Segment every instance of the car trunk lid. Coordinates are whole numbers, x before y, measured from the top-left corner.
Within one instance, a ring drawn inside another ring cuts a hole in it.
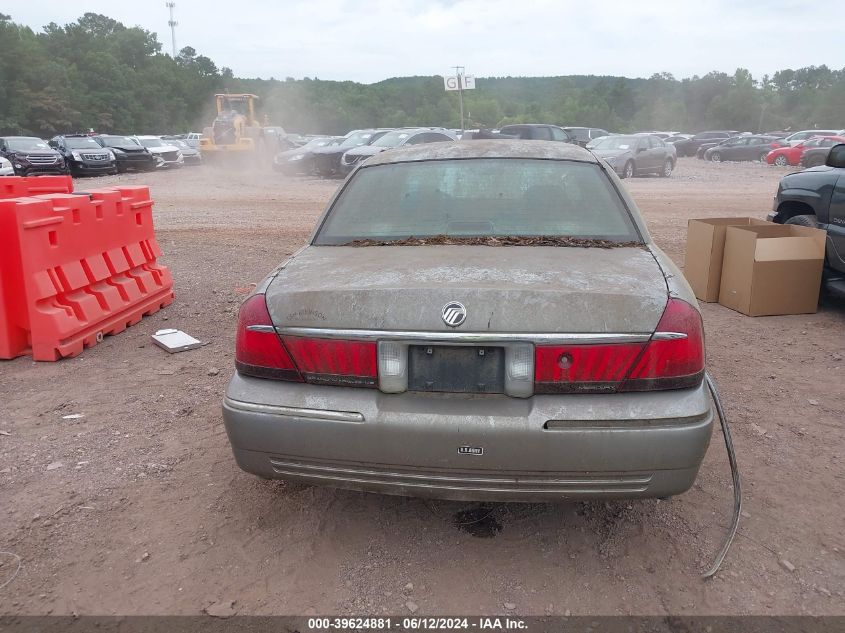
[[[428,332],[533,333],[652,333],[667,303],[667,288],[663,273],[647,247],[591,248],[523,246],[425,246],[309,246],[288,262],[266,290],[266,300],[271,319],[277,328],[313,328]],[[441,314],[449,302],[460,302],[466,309],[466,319],[457,329],[447,325]]]

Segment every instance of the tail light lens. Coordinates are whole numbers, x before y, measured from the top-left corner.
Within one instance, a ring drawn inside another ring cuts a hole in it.
[[[268,312],[263,294],[255,294],[242,304],[239,314],[236,338],[236,368],[239,373],[256,377],[301,382],[302,378],[274,328]]]
[[[545,393],[614,392],[627,375],[632,364],[645,346],[645,343],[631,344],[546,346],[538,346],[535,350],[535,393]]]
[[[375,342],[325,339],[313,339],[297,337],[283,337],[283,341],[306,382],[320,384],[327,384],[344,386],[375,387],[377,383],[377,346]]]
[[[236,339],[236,369],[243,375],[280,380],[330,385],[371,387],[376,385],[377,370],[376,344],[363,341],[349,341],[292,337],[280,337],[273,326],[263,294],[256,294],[249,298],[240,309]]]
[[[652,339],[645,343],[555,346],[536,346],[535,351],[535,393],[595,393],[625,391],[643,391],[686,388],[698,385],[703,378],[704,362],[703,330],[700,315],[688,302],[670,298]]]
[[[703,378],[705,359],[703,328],[700,313],[687,302],[677,299],[670,299],[654,334],[643,352],[634,364],[626,381],[622,386],[621,391],[642,391],[685,388],[698,385]]]

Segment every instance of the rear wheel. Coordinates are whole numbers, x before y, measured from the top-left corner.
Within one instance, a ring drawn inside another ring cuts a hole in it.
[[[673,169],[673,163],[671,159],[667,159],[664,163],[663,167],[660,173],[660,177],[670,177],[672,173]]]
[[[721,162],[722,158],[720,152],[712,152],[710,156],[711,161],[716,162]]]
[[[773,161],[775,165],[783,167],[788,165],[789,163],[787,158],[785,155],[781,154],[776,157]]]
[[[818,223],[817,219],[815,215],[797,215],[790,218],[783,223],[785,224],[803,226],[811,228],[818,228]]]
[[[625,166],[622,174],[622,178],[625,179],[630,178],[634,176],[635,168],[633,161],[628,161]]]

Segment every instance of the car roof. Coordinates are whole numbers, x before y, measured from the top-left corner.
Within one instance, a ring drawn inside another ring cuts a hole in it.
[[[576,145],[552,141],[522,140],[478,140],[439,142],[401,147],[382,152],[367,161],[367,166],[419,161],[482,158],[528,158],[562,160],[572,160],[593,163],[598,163],[598,159],[589,151]]]

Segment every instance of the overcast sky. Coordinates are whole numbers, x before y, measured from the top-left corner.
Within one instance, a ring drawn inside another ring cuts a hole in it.
[[[454,64],[464,64],[467,73],[479,76],[536,76],[591,74],[645,77],[664,70],[680,78],[716,70],[731,72],[738,67],[748,68],[756,78],[780,69],[825,64],[833,68],[845,68],[845,48],[842,43],[843,0],[438,0],[176,0],[177,47],[191,46],[241,77],[312,77],[370,82],[397,76],[446,74]],[[137,25],[157,33],[167,53],[171,47],[166,0],[28,0],[9,4],[1,11],[37,30],[49,22],[67,23],[90,11],[105,14],[129,25]]]

